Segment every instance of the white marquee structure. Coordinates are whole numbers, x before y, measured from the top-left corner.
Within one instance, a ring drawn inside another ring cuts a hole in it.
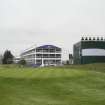
[[[27,64],[31,65],[42,66],[50,66],[50,65],[54,66],[61,65],[62,49],[53,45],[42,45],[44,46],[34,47],[36,48],[31,48],[25,51],[21,54],[21,58],[25,59],[27,63]]]

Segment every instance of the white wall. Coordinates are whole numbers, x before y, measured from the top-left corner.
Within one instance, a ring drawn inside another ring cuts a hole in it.
[[[94,49],[82,49],[82,56],[105,56],[105,49],[96,49],[92,48]]]

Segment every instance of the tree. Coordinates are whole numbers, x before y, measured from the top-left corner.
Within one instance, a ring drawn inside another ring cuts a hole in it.
[[[21,65],[26,65],[26,61],[23,59],[21,59],[18,63]]]
[[[13,63],[13,59],[14,57],[11,52],[12,51],[6,50],[4,53],[2,61],[3,64],[12,64]]]

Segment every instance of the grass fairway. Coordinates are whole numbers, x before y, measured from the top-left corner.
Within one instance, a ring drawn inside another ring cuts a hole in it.
[[[105,105],[105,64],[92,64],[94,65],[74,66],[57,67],[41,68],[21,68],[17,66],[0,66],[0,105]]]

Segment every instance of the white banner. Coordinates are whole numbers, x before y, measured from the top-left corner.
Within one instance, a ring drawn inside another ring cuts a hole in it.
[[[82,56],[105,56],[105,49],[82,49]]]

